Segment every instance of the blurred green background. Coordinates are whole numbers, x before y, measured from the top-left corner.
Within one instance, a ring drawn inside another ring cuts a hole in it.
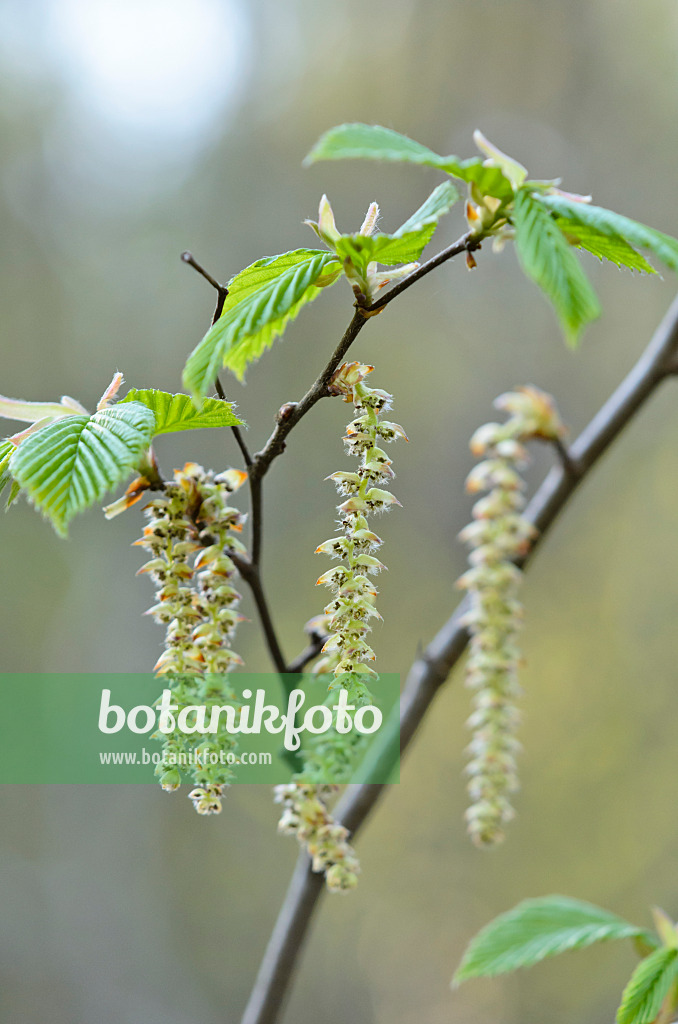
[[[678,10],[673,0],[372,0],[0,0],[1,393],[39,401],[71,393],[91,408],[118,368],[131,386],[179,390],[182,363],[209,323],[214,295],[178,257],[187,248],[224,280],[256,258],[315,242],[304,221],[327,191],[343,229],[357,229],[370,200],[381,202],[383,229],[394,229],[441,179],[436,172],[361,163],[299,167],[320,132],[347,119],[386,124],[444,152],[470,156],[476,126],[540,177],[564,176],[564,186],[677,235]],[[586,483],[540,552],[525,587],[523,785],[507,843],[487,855],[472,849],[463,832],[466,693],[455,673],[416,739],[402,776],[358,841],[364,872],[356,894],[324,900],[285,1019],[300,1024],[446,1024],[608,1024],[635,957],[625,946],[572,955],[505,981],[475,982],[451,994],[448,981],[467,941],[489,919],[524,897],[559,892],[597,902],[642,924],[654,902],[676,915],[676,612],[678,608],[674,386],[666,385]],[[294,841],[278,837],[270,790],[234,788],[219,819],[198,819],[186,797],[152,788],[2,787],[2,1019],[13,1024],[169,1024],[237,1022],[297,853]],[[370,382],[396,394],[394,414],[412,440],[394,449],[399,509],[380,525],[389,574],[381,579],[383,623],[373,637],[383,670],[401,672],[453,609],[465,555],[454,537],[470,516],[462,481],[471,464],[467,440],[501,390],[529,381],[553,393],[575,435],[634,361],[674,296],[674,279],[641,279],[585,259],[605,309],[576,354],[566,349],[549,307],[520,273],[511,247],[498,257],[487,246],[471,275],[460,261],[443,267],[365,328],[352,355],[377,365]],[[65,543],[23,502],[1,518],[2,671],[143,671],[158,657],[162,631],[142,613],[153,597],[132,542],[141,530],[137,509],[107,524],[96,509],[75,522]],[[265,575],[285,651],[291,656],[305,644],[301,625],[321,608],[313,548],[332,533],[335,497],[325,475],[346,465],[340,438],[348,407],[328,401],[301,424],[267,480]],[[350,318],[351,294],[341,284],[308,308],[241,385],[226,387],[248,422],[250,447],[264,443],[279,405],[302,395]],[[190,457],[214,467],[240,464],[229,432],[160,438],[157,452],[166,471]],[[255,623],[241,628],[239,648],[252,672],[269,668]],[[463,230],[460,206],[442,224],[434,246],[446,244]],[[551,459],[539,451],[529,475],[536,486]]]

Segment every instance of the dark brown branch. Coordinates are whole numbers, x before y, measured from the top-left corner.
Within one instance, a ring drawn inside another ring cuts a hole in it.
[[[275,429],[264,447],[254,458],[253,475],[262,478],[267,472],[273,460],[285,450],[286,438],[294,427],[320,399],[328,395],[328,386],[332,376],[368,319],[380,312],[396,297],[446,261],[463,252],[479,248],[482,240],[467,233],[454,243],[429,260],[379,299],[365,307],[357,306],[356,311],[342,338],[325,368],[301,400],[286,407],[286,415],[279,418]]]
[[[468,232],[454,243],[427,261],[396,285],[391,288],[381,299],[377,300],[367,307],[370,312],[381,310],[399,295],[432,271],[450,259],[464,252],[471,252],[480,248],[482,243],[482,236],[475,236]]]
[[[678,355],[678,303],[676,299],[644,352],[629,374],[573,444],[569,453],[575,473],[562,466],[551,469],[524,514],[538,529],[539,535],[523,565],[527,564],[536,548],[581,482],[663,380],[674,373]],[[316,905],[323,888],[321,875],[311,872],[308,856],[302,852],[266,951],[242,1024],[275,1024],[282,1009]],[[463,621],[467,601],[463,602],[411,666],[400,701],[401,751],[405,751],[439,690],[465,649],[469,637]],[[358,785],[348,788],[337,809],[337,818],[355,834],[364,823],[387,787],[376,785]]]
[[[253,461],[243,437],[241,432],[238,426],[232,426],[231,429],[242,454],[245,465],[248,470],[252,467]]]
[[[327,639],[327,635],[321,635],[317,633],[313,633],[309,643],[305,649],[294,659],[289,664],[286,671],[291,674],[300,673],[313,660],[320,654],[325,642]]]
[[[260,563],[261,553],[262,523],[261,481],[252,471],[254,463],[238,426],[232,426],[231,430],[241,452],[248,471],[252,528],[252,560],[241,558],[234,559],[241,576],[249,586],[255,602],[269,653],[277,671],[281,673],[286,673],[286,662],[279,643],[261,579]],[[181,259],[199,273],[217,292],[217,300],[211,323],[212,327],[222,314],[225,301],[228,294],[228,288],[217,281],[193,256],[190,252],[186,251],[181,254]],[[225,400],[226,396],[218,374],[215,379],[215,389],[220,399]]]
[[[298,403],[291,403],[286,407],[286,415],[278,417],[276,426],[265,446],[254,458],[253,477],[260,479],[266,474],[272,461],[285,450],[285,441],[292,429],[320,399],[328,395],[328,386],[334,372],[341,363],[348,350],[367,321],[363,312],[357,308],[352,319],[324,369],[303,397]]]
[[[240,556],[231,554],[231,558],[243,579],[250,587],[259,615],[267,646],[277,672],[283,674],[287,672],[286,662],[281,650],[273,624],[261,581],[258,568],[249,560]]]
[[[228,293],[228,288],[217,281],[193,256],[188,250],[181,254],[181,259],[199,273],[217,292],[217,304],[212,319],[212,326],[219,318],[223,310],[223,306]]]

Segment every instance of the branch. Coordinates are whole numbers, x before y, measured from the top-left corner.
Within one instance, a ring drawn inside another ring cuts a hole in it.
[[[263,449],[254,457],[253,474],[256,478],[263,478],[274,459],[284,451],[286,439],[293,428],[320,399],[328,395],[328,386],[332,376],[368,319],[382,311],[392,300],[440,265],[462,252],[480,248],[482,238],[466,233],[454,243],[433,257],[394,287],[385,295],[368,306],[357,306],[356,311],[342,338],[323,371],[300,401],[284,407],[285,416],[279,415],[276,427]]]
[[[283,684],[286,670],[286,662],[279,643],[261,579],[260,565],[262,529],[262,506],[261,479],[253,473],[254,462],[238,426],[232,426],[231,430],[239,447],[248,471],[248,478],[252,524],[252,555],[251,560],[243,558],[233,559],[241,576],[251,589],[268,649],[276,670],[283,675]],[[181,259],[199,273],[217,292],[217,300],[211,323],[215,324],[222,314],[225,301],[228,294],[228,288],[217,281],[193,256],[190,252],[186,251],[181,254]],[[225,400],[226,396],[218,374],[215,379],[215,389],[220,399]]]
[[[289,663],[286,670],[289,674],[301,673],[305,667],[320,654],[327,639],[327,634],[321,634],[313,631],[308,645],[300,654]]]
[[[484,237],[467,232],[454,243],[427,261],[387,292],[385,296],[371,304],[367,309],[371,312],[380,311],[396,297],[446,261],[463,252],[470,252],[480,249]]]
[[[551,470],[524,513],[540,532],[522,566],[527,566],[535,550],[578,486],[663,380],[675,373],[678,357],[678,297],[673,303],[645,351],[628,375],[570,448],[568,464]],[[242,1024],[275,1024],[282,1009],[317,902],[323,889],[322,876],[311,871],[309,857],[302,852],[263,960]],[[410,668],[401,700],[400,719],[400,752],[406,750],[438,691],[461,656],[468,642],[468,634],[462,620],[467,607],[465,599]],[[364,784],[348,787],[336,810],[336,818],[355,834],[370,815],[386,786]]]

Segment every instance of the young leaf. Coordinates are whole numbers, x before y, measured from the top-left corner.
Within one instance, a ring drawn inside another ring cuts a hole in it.
[[[672,948],[660,947],[639,963],[635,969],[622,995],[622,1000],[616,1016],[617,1024],[653,1024],[672,985],[678,979],[678,949]]]
[[[9,470],[9,462],[12,455],[16,451],[16,447],[11,441],[2,441],[0,444],[0,495],[8,483],[12,480],[12,476]]]
[[[24,440],[12,455],[9,467],[12,475],[38,509],[52,521],[57,533],[65,537],[70,519],[76,514],[100,499],[106,491],[114,487],[128,475],[150,443],[155,422],[152,410],[137,402],[107,408],[88,416],[75,415],[55,421]]]
[[[229,291],[222,314],[189,357],[184,370],[183,383],[195,398],[204,397],[212,387],[218,371],[224,365],[242,380],[247,365],[258,358],[284,330],[288,322],[296,317],[302,306],[314,299],[322,288],[338,279],[341,268],[334,253],[316,250],[302,249],[259,260],[234,277],[229,283]]]
[[[594,228],[563,217],[557,217],[554,221],[570,244],[587,251],[602,260],[607,260],[617,265],[649,274],[656,274],[655,270],[641,254],[631,246],[619,235],[606,235]]]
[[[332,243],[341,259],[349,258],[356,268],[365,273],[368,263],[375,262],[388,266],[416,261],[434,233],[439,219],[459,198],[459,192],[451,182],[444,182],[436,188],[418,210],[394,233],[338,235]]]
[[[219,399],[205,399],[203,406],[198,410],[188,395],[182,394],[172,394],[154,389],[132,389],[117,405],[133,402],[139,402],[151,410],[155,417],[154,437],[166,433],[203,428],[215,428],[242,425],[243,421],[234,414],[232,404]]]
[[[404,162],[435,168],[468,182],[475,181],[482,192],[506,200],[514,195],[512,185],[499,167],[485,167],[481,158],[473,158],[463,161],[454,156],[442,156],[406,136],[387,128],[356,123],[342,125],[329,130],[323,135],[312,149],[304,161],[306,165],[321,160],[352,159],[367,159],[394,162]]]
[[[380,234],[369,236],[358,234],[341,236],[335,243],[337,255],[344,259],[348,258],[359,271],[365,272],[367,265],[373,261],[388,266],[416,261],[435,230],[435,224],[431,224],[402,236]]]
[[[405,223],[394,233],[394,237],[400,238],[409,233],[418,231],[424,226],[437,223],[440,218],[459,200],[460,194],[452,182],[446,181],[437,186],[425,201]]]
[[[548,209],[578,224],[593,228],[607,237],[622,237],[629,245],[648,249],[671,269],[678,272],[678,240],[661,232],[609,210],[580,202],[576,202],[562,196],[541,193],[538,200]]]
[[[453,986],[474,977],[490,977],[531,966],[547,958],[569,950],[585,947],[598,942],[647,935],[645,931],[594,905],[562,896],[552,895],[545,898],[526,900],[485,926],[471,942],[453,979]]]
[[[353,159],[367,159],[394,162],[407,162],[447,170],[447,162],[458,163],[455,157],[445,158],[417,142],[395,131],[381,126],[353,123],[337,126],[323,134],[304,160],[305,166],[320,160]]]
[[[15,479],[12,483],[7,500],[5,508],[5,511],[7,511],[15,501],[19,495],[20,491],[20,486]]]
[[[513,216],[516,250],[524,272],[537,283],[553,304],[569,343],[575,345],[584,326],[600,314],[600,308],[596,295],[565,238],[555,222],[541,203],[526,190],[520,190],[516,197]]]
[[[470,184],[474,182],[481,194],[491,196],[499,199],[503,202],[508,202],[514,198],[514,186],[498,166],[487,166],[478,159],[463,161],[455,175]]]
[[[473,135],[475,144],[489,159],[492,165],[498,167],[515,188],[521,187],[527,177],[527,169],[517,161],[501,151],[488,140],[480,131],[476,130]]]

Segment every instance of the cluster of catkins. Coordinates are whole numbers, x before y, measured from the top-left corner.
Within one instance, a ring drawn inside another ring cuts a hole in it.
[[[487,492],[473,507],[473,521],[459,535],[470,546],[470,567],[457,584],[468,592],[471,607],[464,619],[470,633],[470,648],[467,666],[467,684],[473,691],[473,713],[467,722],[474,736],[468,749],[472,759],[466,768],[471,805],[465,814],[470,835],[476,845],[486,846],[503,840],[505,825],[515,814],[507,796],[518,789],[516,757],[520,747],[515,735],[520,716],[515,702],[521,693],[517,677],[520,655],[516,640],[523,612],[518,596],[522,574],[516,563],[528,550],[536,532],[532,524],[520,514],[524,506],[523,487],[520,470],[529,459],[523,443],[534,438],[557,441],[563,432],[552,398],[534,387],[522,387],[498,397],[494,406],[510,414],[506,423],[486,423],[471,437],[471,453],[484,459],[469,474],[466,484],[469,493]]]
[[[400,502],[382,486],[394,476],[388,456],[379,444],[406,436],[401,426],[380,418],[390,405],[391,396],[382,390],[368,388],[363,381],[373,367],[355,362],[339,366],[330,384],[330,392],[354,404],[355,416],[348,425],[344,441],[349,453],[360,458],[358,472],[337,472],[329,476],[345,499],[338,507],[341,534],[324,542],[315,551],[342,560],[342,564],[325,572],[317,582],[332,589],[332,598],[321,617],[313,621],[314,628],[330,633],[314,672],[333,675],[330,691],[340,687],[348,689],[352,705],[371,702],[369,687],[379,676],[366,662],[376,659],[367,639],[373,618],[380,619],[376,606],[377,589],[369,576],[386,568],[373,554],[383,542],[369,527],[368,517]],[[347,830],[334,821],[326,805],[335,787],[311,783],[317,774],[339,778],[344,770],[350,770],[356,736],[340,736],[332,731],[322,737],[322,742],[307,752],[300,782],[276,788],[276,799],[285,806],[278,830],[286,834],[294,834],[312,856],[314,871],[324,871],[330,891],[343,891],[356,886],[359,863],[347,840]]]
[[[240,597],[232,583],[236,568],[230,555],[244,552],[244,546],[234,534],[241,532],[245,516],[230,505],[230,495],[246,480],[246,473],[233,469],[217,475],[194,463],[188,463],[164,486],[164,493],[144,508],[148,521],[141,538],[134,543],[150,552],[151,558],[138,572],[150,574],[157,588],[157,603],[147,612],[166,627],[165,648],[155,667],[172,693],[172,701],[180,710],[191,705],[205,705],[208,719],[212,706],[222,706],[236,698],[227,681],[230,669],[242,661],[230,646],[239,618],[238,608]],[[230,766],[223,763],[222,753],[234,748],[232,738],[221,725],[217,732],[195,738],[180,731],[154,734],[164,742],[163,760],[156,770],[164,790],[173,791],[181,784],[180,767],[189,767],[196,786],[189,795],[199,814],[220,813],[223,788],[233,775]]]

